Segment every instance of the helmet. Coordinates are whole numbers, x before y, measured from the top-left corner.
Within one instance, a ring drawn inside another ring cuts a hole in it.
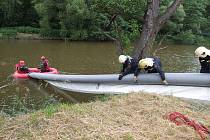
[[[42,61],[43,60],[46,59],[45,56],[41,56]]]
[[[152,67],[154,62],[153,63],[153,59],[151,58],[144,58],[146,59],[142,59],[140,60],[138,66],[139,64],[139,68],[143,69],[149,67],[149,66]]]
[[[20,65],[25,65],[25,61],[21,60],[19,62]]]
[[[210,50],[209,50],[203,46],[198,47],[195,51],[195,57],[199,57],[204,58],[208,55],[210,55]]]
[[[126,61],[128,57],[124,55],[120,55],[119,58],[119,63],[123,63],[122,64],[126,62],[124,61]]]

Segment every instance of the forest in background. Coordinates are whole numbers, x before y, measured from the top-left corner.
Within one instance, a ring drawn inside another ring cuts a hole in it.
[[[39,34],[44,38],[64,39],[75,40],[111,40],[111,37],[120,37],[125,45],[129,45],[141,32],[142,27],[144,20],[145,12],[147,9],[147,0],[0,0],[0,37],[8,37],[15,36],[19,33]],[[163,38],[175,42],[173,43],[192,44],[200,45],[209,44],[210,30],[210,0],[184,0],[182,4],[177,11],[161,30],[158,35],[159,40]],[[167,7],[171,4],[172,0],[162,0],[160,9],[163,14]],[[116,16],[115,20],[110,26],[110,23],[114,16]]]

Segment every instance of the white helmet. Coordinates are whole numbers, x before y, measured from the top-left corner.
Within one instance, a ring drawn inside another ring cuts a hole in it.
[[[195,51],[195,57],[199,57],[204,58],[208,55],[210,56],[210,50],[209,50],[203,46],[198,47]]]
[[[119,63],[123,63],[121,64],[125,63],[126,59],[127,61],[128,56],[124,55],[120,55],[119,58]]]
[[[138,66],[139,64],[139,68],[144,69],[150,67],[152,67],[154,62],[153,59],[154,58],[144,58],[146,59],[142,59],[140,60]]]

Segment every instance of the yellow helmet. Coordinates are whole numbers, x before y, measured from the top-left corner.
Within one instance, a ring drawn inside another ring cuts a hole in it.
[[[153,58],[144,58],[146,59],[141,59],[139,62],[138,66],[140,67],[138,68],[144,69],[150,66],[151,67],[152,67],[154,62],[153,63]]]
[[[195,51],[195,57],[199,57],[204,58],[208,55],[210,55],[210,50],[209,50],[203,46],[198,47]]]

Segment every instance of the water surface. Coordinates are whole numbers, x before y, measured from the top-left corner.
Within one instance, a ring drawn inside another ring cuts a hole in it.
[[[0,40],[0,67],[1,65],[0,74],[0,108],[1,112],[12,114],[13,112],[18,113],[39,109],[49,104],[53,104],[59,102],[67,102],[72,103],[77,102],[86,101],[92,98],[90,95],[86,94],[68,92],[56,89],[42,82],[34,80],[14,80],[11,75],[14,73],[14,65],[20,60],[25,60],[29,68],[30,67],[38,67],[39,61],[42,55],[46,56],[49,60],[51,66],[57,68],[60,72],[65,73],[91,74],[114,73],[118,73],[120,70],[120,66],[118,63],[118,59],[114,43],[110,42],[76,42],[54,41],[48,41],[38,40],[34,41],[22,40]],[[195,46],[174,45],[162,46],[167,48],[158,51],[156,55],[161,58],[165,72],[199,72],[199,66],[198,61],[194,57]]]

